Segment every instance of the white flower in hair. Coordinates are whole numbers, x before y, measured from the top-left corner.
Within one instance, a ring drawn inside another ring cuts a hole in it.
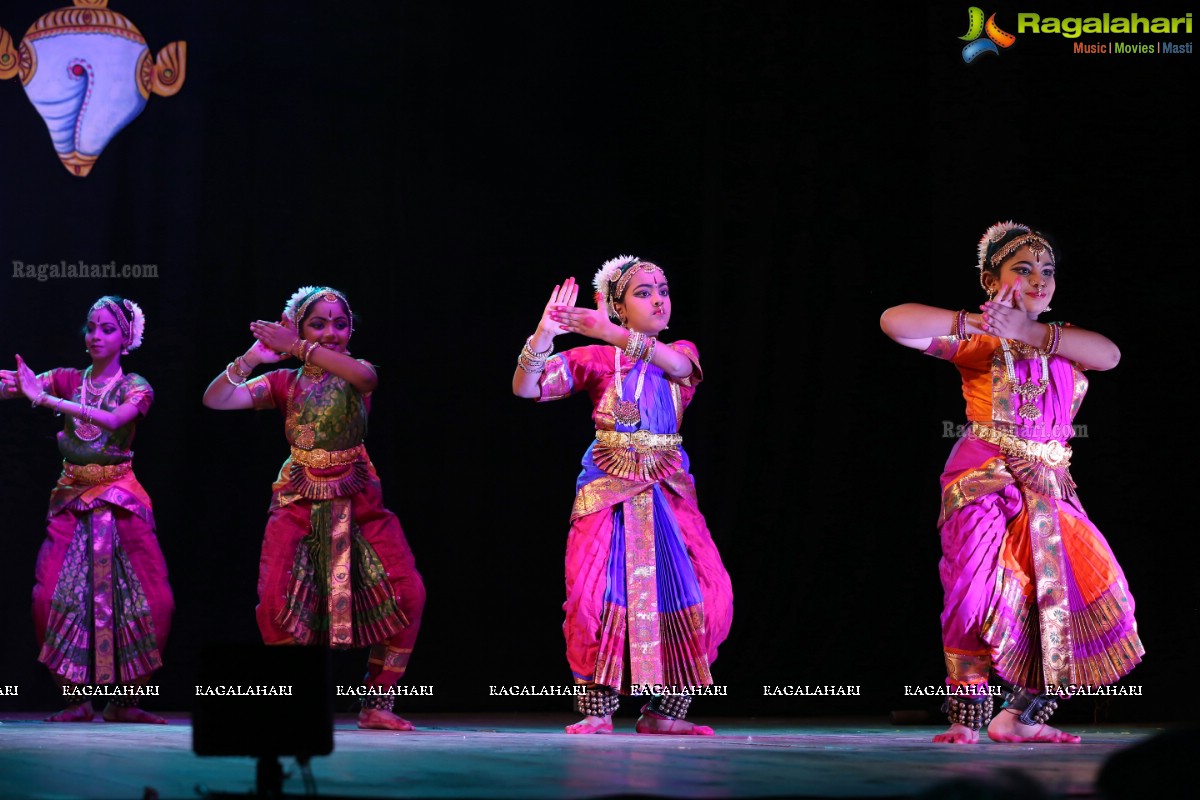
[[[125,346],[124,351],[127,352],[137,349],[143,342],[143,337],[145,325],[145,316],[140,306],[131,300],[126,299],[122,303],[130,313],[132,318],[130,326],[129,343]]]
[[[998,222],[989,227],[979,242],[977,250],[978,261],[977,266],[982,269],[984,265],[988,246],[999,241],[1012,230],[1019,230],[1023,232],[1029,232],[1029,228],[1025,225],[1009,220],[1002,222]]]
[[[285,317],[294,324],[296,323],[296,312],[303,301],[305,297],[319,290],[322,287],[314,286],[302,286],[291,296],[285,305],[284,312]]]
[[[638,260],[636,256],[628,255],[620,255],[604,262],[596,273],[593,280],[597,301],[603,298],[609,317],[616,317],[616,312],[612,305],[612,299],[609,295],[609,284],[614,283],[620,278],[622,267]]]

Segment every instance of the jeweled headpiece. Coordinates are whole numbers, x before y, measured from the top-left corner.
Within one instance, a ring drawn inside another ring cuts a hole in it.
[[[1028,246],[1036,256],[1048,251],[1052,260],[1054,256],[1052,247],[1044,236],[1025,225],[1010,220],[1005,222],[999,222],[988,228],[978,245],[977,252],[978,258],[977,269],[993,271],[997,270],[1004,260],[1023,246]]]
[[[338,290],[325,286],[303,286],[292,295],[284,306],[284,316],[298,329],[299,323],[304,317],[310,305],[317,300],[323,300],[331,302],[342,302],[350,319],[351,331],[353,331],[353,315],[346,296]]]
[[[593,282],[596,293],[597,307],[602,300],[609,318],[614,321],[619,321],[619,317],[613,304],[622,297],[630,281],[637,272],[653,273],[657,271],[661,273],[661,268],[651,262],[641,260],[634,256],[622,255],[605,262],[596,273]]]
[[[145,322],[144,314],[136,303],[127,299],[122,300],[118,304],[118,299],[110,296],[105,296],[96,301],[91,308],[92,311],[101,310],[108,310],[115,319],[122,334],[123,347],[121,353],[126,354],[140,347],[143,341]]]

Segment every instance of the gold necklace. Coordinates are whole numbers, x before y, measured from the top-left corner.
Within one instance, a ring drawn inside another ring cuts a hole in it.
[[[1040,357],[1041,376],[1037,383],[1034,382],[1031,369],[1029,380],[1023,384],[1018,382],[1015,372],[1015,368],[1008,341],[1001,338],[1001,344],[1004,356],[1007,381],[1014,392],[1023,401],[1017,410],[1018,414],[1028,420],[1036,420],[1042,415],[1042,411],[1035,405],[1033,401],[1044,394],[1048,387],[1049,381],[1048,362],[1046,353],[1028,346],[1026,352],[1036,352]]]
[[[298,424],[299,414],[295,406],[295,397],[299,387],[300,378],[298,375],[288,395],[287,419],[291,422],[294,433],[293,444],[299,448],[307,450],[312,449],[315,443],[316,434],[313,426],[309,424]],[[323,381],[326,371],[321,369],[321,377],[311,381],[309,388],[310,392]]]
[[[633,400],[625,400],[623,392],[623,378],[620,360],[622,352],[621,348],[614,346],[614,371],[616,378],[616,390],[618,399],[615,405],[613,415],[617,423],[633,427],[639,423],[641,418],[638,403],[643,390],[644,382],[648,361],[644,361],[640,369]]]
[[[81,387],[80,402],[82,410],[81,417],[75,418],[74,423],[75,436],[82,441],[89,442],[95,441],[102,435],[103,431],[100,427],[90,422],[91,416],[89,412],[88,399],[89,392],[95,396],[93,410],[99,410],[103,399],[123,374],[120,370],[104,384],[103,388],[98,389],[93,385],[91,380],[92,366],[88,366],[84,373]]]

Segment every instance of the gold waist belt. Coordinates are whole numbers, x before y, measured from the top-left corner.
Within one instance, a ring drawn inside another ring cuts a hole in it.
[[[76,482],[88,484],[96,484],[109,482],[124,476],[132,471],[132,461],[111,465],[90,464],[80,465],[63,461],[63,471],[66,476]]]
[[[293,445],[291,447],[291,457],[294,462],[310,468],[323,469],[355,463],[361,459],[363,454],[363,447],[361,444],[347,450],[328,450],[316,448],[306,450]]]
[[[662,434],[641,430],[630,432],[622,432],[603,430],[596,430],[596,438],[598,442],[606,447],[616,447],[632,449],[641,452],[672,450],[678,448],[682,443],[682,436],[678,434]]]
[[[1037,461],[1051,468],[1069,467],[1072,448],[1055,440],[1044,442],[1032,441],[973,421],[972,426],[972,434],[979,439],[1000,446],[1001,453]]]
[[[664,479],[679,470],[682,460],[682,436],[678,434],[660,434],[642,430],[631,432],[622,432],[598,430],[592,453],[595,465],[609,474],[621,478],[642,481],[656,481]]]

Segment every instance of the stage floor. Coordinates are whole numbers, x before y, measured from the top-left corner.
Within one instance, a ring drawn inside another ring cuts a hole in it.
[[[1041,785],[1049,797],[1096,798],[1095,779],[1106,758],[1165,729],[1152,726],[1065,726],[1085,737],[1080,745],[1024,745],[984,742],[974,746],[935,745],[929,740],[940,729],[929,726],[891,726],[880,720],[799,718],[701,719],[717,729],[716,737],[659,737],[632,734],[633,718],[618,718],[619,732],[605,736],[568,736],[561,732],[570,715],[439,715],[413,716],[419,731],[402,733],[357,730],[352,715],[337,716],[334,753],[311,760],[317,791],[323,797],[398,798],[794,797],[886,798],[915,796],[950,778],[989,779],[999,770],[1020,770]],[[0,798],[198,798],[198,786],[220,795],[254,792],[256,763],[250,758],[194,756],[188,715],[168,715],[169,726],[105,723],[49,724],[32,714],[0,714]],[[302,796],[305,789],[294,760],[283,758],[286,796]]]

